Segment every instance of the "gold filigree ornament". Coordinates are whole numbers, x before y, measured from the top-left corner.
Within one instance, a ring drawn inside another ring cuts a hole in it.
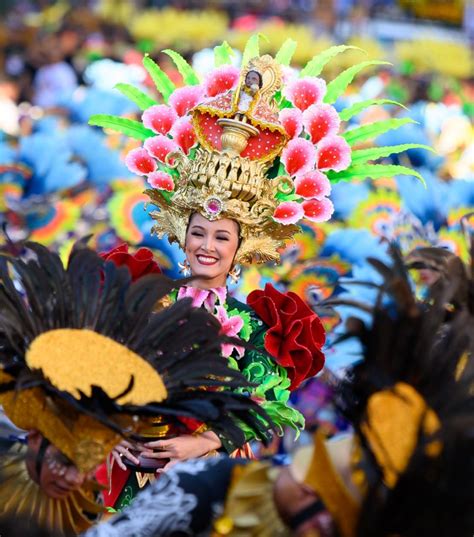
[[[177,242],[184,250],[186,229],[192,214],[198,213],[211,221],[226,218],[234,220],[239,224],[241,243],[234,262],[241,264],[279,260],[279,248],[301,228],[293,224],[283,225],[271,218],[280,201],[276,195],[280,193],[289,193],[293,187],[290,177],[282,176],[271,178],[267,176],[272,160],[280,154],[288,139],[285,131],[279,123],[273,96],[281,87],[281,68],[269,55],[252,60],[242,72],[240,82],[228,110],[209,103],[200,104],[192,111],[193,123],[200,146],[191,160],[180,151],[171,153],[167,156],[167,166],[175,169],[180,174],[176,189],[171,197],[158,189],[149,189],[145,192],[159,209],[150,213],[155,222],[152,231],[160,237],[167,236],[170,242]],[[253,70],[260,73],[263,85],[256,93],[247,111],[241,112],[238,107],[238,95],[245,82],[246,75]],[[242,156],[252,138],[261,133],[263,129],[277,133],[278,137],[269,151],[264,150],[257,156]],[[209,135],[204,128],[206,114],[217,119],[216,123],[222,131],[219,143],[211,143]]]

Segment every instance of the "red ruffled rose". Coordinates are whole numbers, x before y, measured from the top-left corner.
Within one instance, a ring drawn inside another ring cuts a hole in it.
[[[275,358],[276,362],[287,370],[291,384],[290,389],[294,390],[306,379],[312,377],[322,369],[325,360],[322,348],[325,342],[325,331],[319,318],[299,296],[293,292],[281,293],[270,284],[266,284],[264,291],[258,290],[254,291],[247,297],[247,303],[269,327],[264,340],[265,349]]]
[[[140,248],[134,253],[128,253],[128,245],[124,243],[108,252],[100,253],[100,257],[107,261],[111,261],[117,266],[125,266],[129,269],[133,282],[146,275],[151,274],[159,274],[162,272],[159,266],[154,260],[152,251],[146,248]]]

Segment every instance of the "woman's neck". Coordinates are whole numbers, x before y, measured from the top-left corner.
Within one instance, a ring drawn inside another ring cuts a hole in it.
[[[196,278],[190,282],[190,286],[204,290],[208,289],[226,287],[226,279],[219,278],[209,279],[204,279]]]

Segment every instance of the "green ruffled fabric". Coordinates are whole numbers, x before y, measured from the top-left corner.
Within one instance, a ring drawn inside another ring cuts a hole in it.
[[[268,327],[263,323],[249,306],[233,298],[228,298],[226,307],[231,314],[241,316],[244,320],[244,327],[239,335],[255,348],[246,351],[244,356],[237,360],[233,357],[229,358],[231,365],[242,372],[248,381],[257,385],[250,394],[259,400],[261,405],[271,417],[281,434],[286,426],[293,427],[297,432],[304,428],[304,418],[301,413],[289,405],[290,392],[289,388],[290,384],[286,370],[282,367],[270,356],[265,352],[264,340]],[[247,440],[251,440],[256,437],[251,429],[242,424]]]
[[[303,415],[289,404],[290,390],[290,380],[285,369],[281,366],[265,351],[264,340],[268,328],[248,305],[241,302],[229,296],[224,306],[229,317],[239,315],[245,323],[238,335],[243,340],[248,342],[253,348],[247,349],[243,357],[238,359],[235,355],[228,357],[230,367],[240,371],[255,387],[251,390],[242,388],[239,391],[255,398],[269,415],[276,426],[279,434],[283,434],[285,427],[291,427],[298,433],[303,429],[305,424]],[[243,423],[239,423],[248,442],[256,438],[254,431]],[[177,300],[177,290],[169,296],[173,301]]]

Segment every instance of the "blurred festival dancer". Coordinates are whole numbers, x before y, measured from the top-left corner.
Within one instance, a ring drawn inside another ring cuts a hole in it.
[[[393,251],[393,267],[376,263],[386,279],[378,290],[382,295],[390,288],[391,304],[379,299],[373,309],[373,325],[359,334],[365,346],[365,360],[356,366],[341,388],[341,403],[354,428],[354,432],[328,440],[318,431],[312,443],[297,450],[289,467],[273,467],[267,462],[222,459],[189,461],[177,465],[138,497],[131,507],[87,532],[85,537],[117,537],[122,535],[168,537],[182,535],[249,536],[389,537],[470,536],[474,527],[474,515],[471,508],[474,495],[474,468],[471,455],[474,445],[473,345],[472,282],[465,273],[454,288],[445,283],[434,295],[428,307],[415,299],[400,254]],[[446,295],[463,288],[467,306],[459,308],[456,318],[446,324],[443,312]]]
[[[129,271],[103,259],[82,243],[76,243],[65,269],[59,257],[37,243],[26,243],[30,260],[0,258],[0,341],[2,349],[0,379],[0,401],[8,418],[19,428],[28,432],[26,441],[19,440],[0,455],[0,518],[14,518],[70,535],[86,530],[105,510],[97,503],[99,488],[93,477],[96,469],[122,438],[136,439],[158,419],[179,428],[175,415],[201,421],[230,442],[241,444],[246,440],[236,422],[244,422],[261,438],[271,426],[268,416],[249,398],[234,392],[237,387],[245,388],[248,384],[239,372],[229,368],[220,355],[222,339],[219,335],[220,326],[208,312],[191,307],[190,301],[183,301],[153,314],[154,304],[171,290],[175,283],[161,275],[150,275],[133,284]]]

